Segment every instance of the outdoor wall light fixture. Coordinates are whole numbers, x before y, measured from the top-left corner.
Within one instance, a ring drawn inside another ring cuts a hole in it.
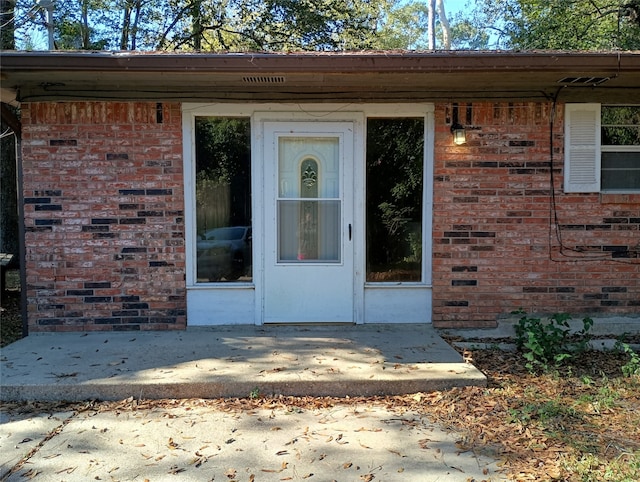
[[[464,126],[458,123],[451,124],[451,131],[453,135],[453,140],[454,144],[458,145],[462,145],[466,143],[466,134]]]
[[[458,145],[462,145],[466,143],[466,134],[464,126],[458,122],[458,104],[454,103],[452,107],[452,117],[451,132],[453,136],[453,140],[454,144]]]

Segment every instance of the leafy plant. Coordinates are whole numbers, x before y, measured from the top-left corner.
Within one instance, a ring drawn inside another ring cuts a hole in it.
[[[626,364],[621,367],[622,372],[625,377],[630,377],[634,375],[640,375],[640,355],[636,351],[632,349],[628,343],[626,343],[619,339],[614,346],[614,349],[621,351],[629,356],[629,360]]]
[[[259,386],[255,386],[250,392],[249,397],[251,400],[255,400],[259,398],[260,398],[260,388]]]
[[[565,313],[557,313],[546,319],[529,316],[524,311],[520,310],[514,313],[523,315],[515,327],[516,337],[516,344],[519,350],[523,351],[523,355],[527,362],[525,366],[531,372],[535,372],[538,368],[544,371],[548,371],[553,367],[558,367],[575,352],[585,350],[590,340],[588,333],[593,324],[593,320],[587,316],[583,320],[583,328],[573,335],[569,323],[571,316]]]

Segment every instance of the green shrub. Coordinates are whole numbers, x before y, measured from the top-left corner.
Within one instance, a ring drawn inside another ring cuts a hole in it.
[[[593,320],[587,316],[583,320],[583,329],[573,335],[569,326],[570,315],[563,313],[557,313],[546,319],[537,318],[529,316],[524,311],[520,310],[513,314],[523,314],[515,328],[516,336],[516,345],[527,361],[526,366],[529,371],[533,372],[539,369],[546,371],[559,366],[575,352],[586,349],[590,340],[588,333],[593,324]]]
[[[636,375],[640,375],[640,355],[627,344],[620,339],[615,344],[614,348],[628,355],[629,356],[629,360],[626,364],[621,367],[622,372],[625,377],[630,377]]]

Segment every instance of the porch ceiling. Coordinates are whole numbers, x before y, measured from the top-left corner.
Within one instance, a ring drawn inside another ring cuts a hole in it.
[[[258,54],[196,54],[117,52],[27,52],[2,51],[1,56],[2,101],[9,103],[43,100],[162,100],[231,102],[235,101],[346,102],[529,100],[559,99],[566,102],[640,102],[640,52],[469,52],[465,51]]]

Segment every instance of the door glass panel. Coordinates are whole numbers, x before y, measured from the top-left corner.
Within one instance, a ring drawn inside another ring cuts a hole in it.
[[[335,263],[340,262],[340,235],[339,228],[341,215],[340,208],[340,201],[334,200],[325,201],[321,200],[306,201],[296,200],[280,200],[278,213],[279,221],[279,262],[316,262]]]
[[[340,236],[341,216],[339,150],[339,137],[280,137],[278,141],[278,210],[278,262],[293,263],[311,262],[336,263],[341,261],[341,241]]]
[[[195,124],[196,177],[195,181],[196,201],[196,250],[197,282],[230,282],[239,281],[248,282],[252,280],[251,180],[250,118],[208,117],[196,117]]]
[[[424,118],[380,118],[367,120],[366,185],[366,282],[413,282],[422,280],[422,224],[423,200]]]

